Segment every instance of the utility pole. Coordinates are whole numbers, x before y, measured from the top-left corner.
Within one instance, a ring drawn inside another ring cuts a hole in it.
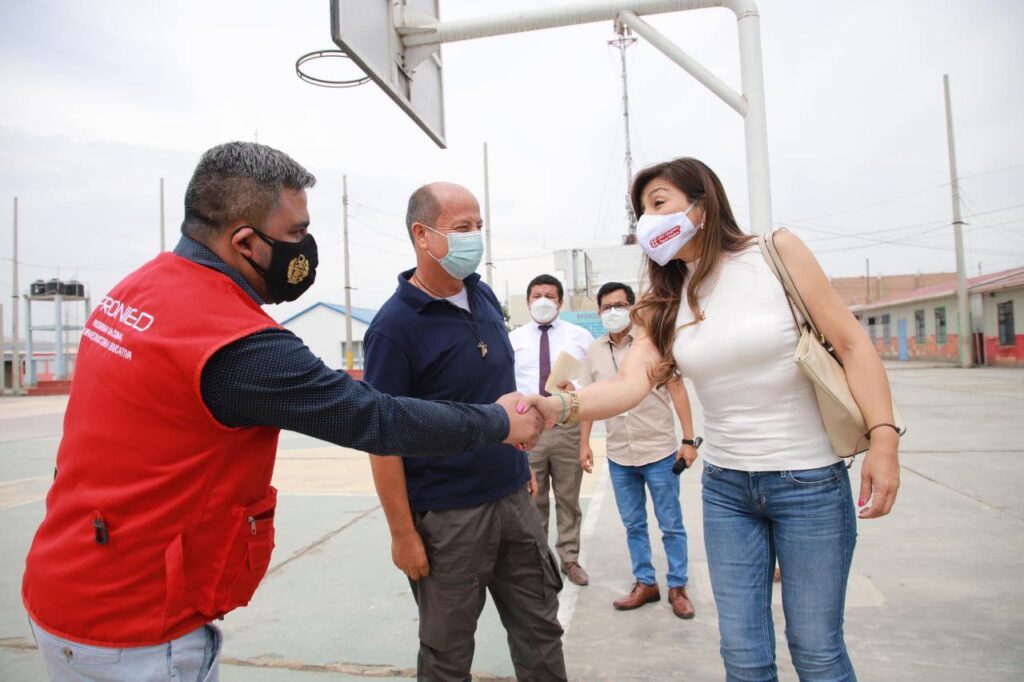
[[[5,359],[6,345],[4,336],[3,314],[4,308],[2,304],[0,304],[0,397],[6,395]]]
[[[14,196],[13,223],[12,285],[12,393],[16,396],[21,394],[20,355],[18,347],[19,337],[19,292],[18,273],[18,198]]]
[[[160,252],[162,253],[166,250],[165,243],[165,206],[164,183],[164,178],[161,176],[159,186],[160,219]]]
[[[351,372],[354,367],[352,345],[353,345],[351,299],[350,272],[349,244],[348,211],[349,199],[347,189],[347,175],[343,175],[343,231],[344,253],[344,265],[345,273],[344,277],[346,324],[346,342],[345,346],[346,352],[346,371]]]
[[[866,267],[866,302],[870,303],[871,299],[870,274],[870,259],[866,257],[865,261]]]
[[[969,313],[966,279],[966,266],[963,245],[961,210],[953,128],[949,76],[945,73],[943,77],[944,86],[948,149],[951,181],[954,237],[956,253],[959,351],[961,367],[969,369],[972,365],[972,332]]]
[[[629,28],[617,22],[619,37],[609,41],[609,45],[616,47],[620,53],[622,80],[622,91],[624,127],[626,179],[625,208],[628,231],[624,238],[624,244],[634,244],[636,240],[636,221],[630,197],[630,190],[633,176],[629,116],[628,83],[627,78],[626,49],[636,43],[637,39],[633,37]]]
[[[491,237],[492,229],[490,213],[489,180],[488,147],[485,141],[483,147],[484,192],[484,232],[486,248],[486,281],[489,286],[493,287],[493,258]]]

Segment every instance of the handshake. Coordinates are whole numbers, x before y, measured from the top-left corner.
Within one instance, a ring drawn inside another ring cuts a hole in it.
[[[554,426],[555,422],[554,414],[547,416],[538,409],[541,400],[540,396],[526,396],[517,392],[504,395],[495,402],[505,410],[509,420],[509,431],[503,442],[514,446],[521,450],[527,450],[533,447],[543,431]]]

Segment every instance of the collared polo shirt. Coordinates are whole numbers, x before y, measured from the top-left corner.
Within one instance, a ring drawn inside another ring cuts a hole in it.
[[[397,290],[378,312],[364,336],[365,380],[378,390],[394,395],[472,403],[492,403],[504,394],[515,391],[514,356],[499,303],[492,290],[475,273],[464,280],[471,313],[444,299],[433,298],[410,283],[414,269],[400,274]],[[403,459],[411,510],[421,512],[472,507],[502,498],[528,483],[529,473],[527,454],[507,445],[495,444],[446,457]],[[480,344],[486,345],[486,354],[481,355]]]
[[[652,390],[634,409],[605,421],[607,433],[607,455],[609,459],[622,466],[641,466],[658,461],[673,453],[678,447],[676,436],[673,408],[670,395],[664,387]],[[629,333],[618,345],[612,344],[610,336],[606,334],[593,341],[587,350],[584,371],[584,383],[610,380],[616,377],[633,340]]]

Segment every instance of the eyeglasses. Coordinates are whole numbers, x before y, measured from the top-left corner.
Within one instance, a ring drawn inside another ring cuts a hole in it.
[[[599,310],[602,313],[607,312],[612,310],[623,311],[628,310],[629,305],[624,303],[614,303],[612,304],[602,305]]]

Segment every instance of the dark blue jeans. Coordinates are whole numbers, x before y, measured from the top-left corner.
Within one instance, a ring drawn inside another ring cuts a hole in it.
[[[724,469],[705,462],[703,478],[704,531],[711,580],[719,618],[721,649],[728,682],[767,682],[777,680],[772,602],[774,564],[777,557],[782,575],[782,593],[788,645],[801,682],[855,682],[856,677],[844,643],[843,618],[847,582],[856,538],[856,519],[848,473],[842,463],[812,470],[751,473]]]
[[[661,531],[668,564],[667,583],[669,587],[685,587],[687,583],[687,539],[679,496],[679,477],[671,471],[676,457],[674,453],[661,460],[642,466],[622,466],[608,459],[610,476],[620,516],[627,533],[627,541],[635,580],[650,585],[656,584],[656,575],[652,560],[651,546],[648,532],[645,485],[650,492],[655,514]]]

